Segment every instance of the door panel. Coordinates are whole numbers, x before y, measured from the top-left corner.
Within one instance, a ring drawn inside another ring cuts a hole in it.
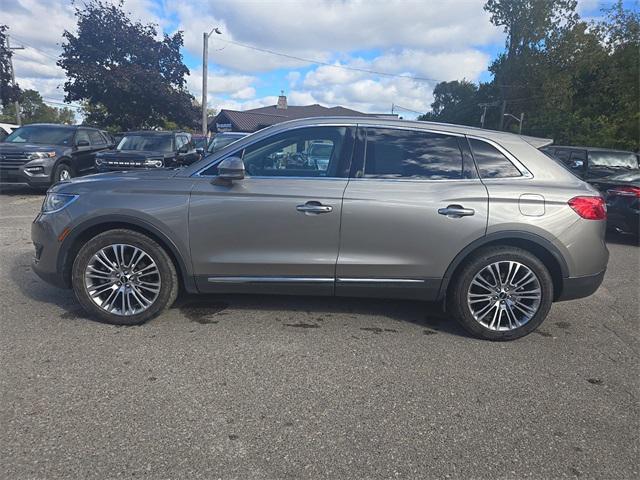
[[[348,179],[295,179],[263,178],[246,178],[229,186],[214,185],[207,179],[198,180],[192,192],[190,210],[190,240],[194,271],[201,291],[256,291],[255,284],[263,283],[269,291],[285,290],[281,293],[299,293],[289,288],[304,287],[308,293],[332,295],[338,247],[342,196]],[[308,203],[331,207],[331,212],[319,213],[299,211],[298,207]],[[227,277],[216,280],[212,277]]]
[[[201,291],[263,291],[287,293],[333,294],[338,251],[342,197],[347,184],[354,139],[354,129],[340,126],[321,126],[292,129],[255,142],[229,155],[243,158],[247,177],[228,185],[211,178],[198,177],[192,191],[189,222],[193,266]],[[327,148],[326,163],[308,154],[320,141]],[[215,165],[205,170],[205,174],[218,173]]]
[[[356,177],[350,180],[343,199],[340,249],[336,272],[336,295],[379,295],[431,299],[435,297],[446,270],[456,255],[470,243],[485,234],[488,210],[487,190],[478,178],[466,143],[454,136],[423,132],[400,132],[366,129],[359,137],[353,171]]]

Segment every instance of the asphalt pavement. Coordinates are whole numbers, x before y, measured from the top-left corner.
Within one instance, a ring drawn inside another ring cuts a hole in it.
[[[63,478],[234,479],[543,478],[639,478],[640,247],[622,238],[611,238],[609,267],[603,286],[591,298],[556,304],[540,330],[516,342],[496,343],[472,339],[435,306],[418,302],[297,297],[237,296],[182,297],[166,314],[140,327],[115,327],[86,319],[71,291],[59,290],[41,281],[31,270],[30,224],[41,205],[42,195],[21,187],[3,187],[0,207],[0,479]]]

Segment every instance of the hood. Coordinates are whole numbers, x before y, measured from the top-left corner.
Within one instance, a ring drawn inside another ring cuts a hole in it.
[[[174,156],[170,152],[152,151],[124,150],[108,150],[97,153],[97,157],[106,160],[111,160],[128,161],[126,160],[137,161],[152,158],[169,158]]]
[[[180,169],[174,168],[159,168],[157,169],[139,169],[124,171],[108,172],[73,178],[69,181],[59,182],[52,186],[49,191],[77,193],[76,190],[90,190],[99,189],[102,183],[115,181],[119,183],[126,182],[132,182],[150,180],[163,180],[174,177]]]
[[[0,152],[37,152],[58,151],[66,147],[59,145],[49,145],[26,143],[0,142]]]

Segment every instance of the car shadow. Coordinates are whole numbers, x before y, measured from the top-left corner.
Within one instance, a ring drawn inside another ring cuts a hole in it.
[[[26,184],[22,184],[0,183],[0,195],[7,196],[40,196],[45,194],[47,189],[46,187],[30,187]]]
[[[635,237],[632,235],[627,235],[621,234],[614,232],[607,232],[605,239],[607,243],[622,245],[640,246],[640,237]]]
[[[194,321],[200,321],[200,317],[205,318],[209,315],[227,309],[273,312],[275,319],[278,313],[305,313],[312,323],[299,326],[313,326],[319,321],[329,320],[334,316],[346,321],[360,317],[370,317],[372,321],[388,319],[397,322],[409,323],[425,329],[424,334],[439,332],[468,337],[467,333],[442,310],[441,303],[406,300],[340,297],[296,296],[245,294],[224,295],[220,294],[192,295],[183,294],[171,308],[179,310]]]
[[[277,321],[275,312],[304,312],[317,320],[339,316],[341,320],[346,321],[360,317],[373,317],[372,322],[385,319],[413,324],[423,329],[425,334],[439,332],[468,337],[467,333],[444,313],[440,303],[434,303],[415,301],[330,297],[237,294],[231,295],[203,295],[181,294],[171,309],[176,310],[195,322],[228,308],[235,310],[251,310],[273,312],[273,321]],[[88,316],[80,306],[71,290],[56,288],[39,279],[31,269],[31,253],[24,253],[15,257],[10,267],[10,278],[24,296],[35,301],[56,306],[65,311],[60,318],[67,320],[84,319],[98,323],[103,323]]]

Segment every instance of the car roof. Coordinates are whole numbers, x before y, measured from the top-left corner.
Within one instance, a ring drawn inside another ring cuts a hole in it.
[[[23,127],[30,126],[39,126],[56,127],[72,129],[76,129],[82,126],[83,125],[70,125],[66,124],[46,123],[31,123],[33,124],[22,125]],[[90,128],[97,128],[95,127],[87,127]]]
[[[551,145],[547,148],[553,148],[570,150],[583,150],[597,152],[604,152],[625,153],[636,153],[632,151],[614,149],[598,147],[578,146]]]
[[[536,148],[540,148],[553,143],[552,139],[520,135],[508,132],[492,130],[469,126],[454,124],[435,122],[393,119],[378,117],[365,117],[332,116],[328,117],[317,117],[298,119],[280,123],[268,128],[288,127],[299,125],[303,126],[308,125],[336,124],[341,125],[361,125],[385,127],[406,128],[419,129],[456,133],[463,135],[477,136],[483,138],[499,141],[512,141],[515,139],[523,140]]]
[[[153,135],[166,136],[173,135],[179,133],[184,133],[186,132],[181,132],[161,131],[145,130],[142,130],[138,131],[133,131],[123,132],[119,134],[126,136],[127,135]]]

